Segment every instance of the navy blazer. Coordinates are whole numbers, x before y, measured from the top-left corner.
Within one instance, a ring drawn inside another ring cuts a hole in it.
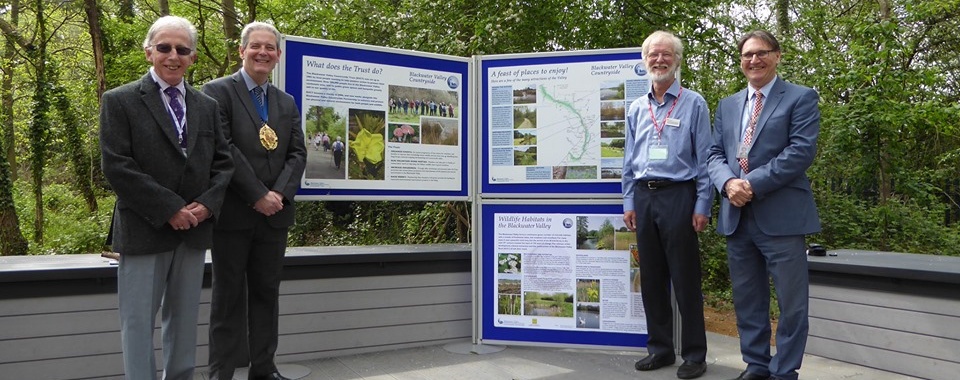
[[[271,84],[267,88],[268,124],[278,136],[278,147],[274,150],[266,150],[260,142],[259,133],[262,124],[242,74],[238,71],[232,75],[220,78],[205,84],[202,90],[219,102],[225,134],[236,165],[236,170],[224,200],[223,214],[216,229],[251,229],[263,215],[253,209],[253,205],[271,190],[283,193],[285,206],[281,211],[267,218],[267,222],[274,228],[287,228],[295,222],[295,208],[292,203],[300,184],[305,167],[307,155],[300,114],[293,97]]]
[[[206,249],[212,245],[212,228],[219,213],[226,189],[233,171],[233,164],[226,141],[221,130],[216,101],[186,84],[184,97],[187,110],[187,140],[186,157],[181,151],[173,121],[161,96],[159,84],[148,74],[141,79],[107,91],[102,97],[100,115],[100,143],[104,175],[117,196],[112,225],[112,249],[122,254],[147,254],[171,251],[182,242],[193,248]],[[210,210],[211,217],[196,227],[181,231],[174,230],[168,223],[169,219],[183,207],[196,200]]]
[[[813,89],[785,82],[777,76],[757,122],[753,146],[747,155],[751,170],[743,177],[737,158],[738,149],[742,141],[741,125],[746,103],[749,95],[746,89],[721,100],[716,111],[714,126],[714,142],[708,157],[708,172],[714,185],[723,193],[725,183],[732,178],[745,178],[753,188],[754,196],[750,203],[759,228],[765,234],[773,236],[802,235],[820,232],[820,222],[809,179],[805,174],[816,154],[820,115],[818,107],[819,96]],[[740,208],[733,206],[726,197],[722,197],[717,230],[722,235],[731,235],[736,231],[740,218]]]

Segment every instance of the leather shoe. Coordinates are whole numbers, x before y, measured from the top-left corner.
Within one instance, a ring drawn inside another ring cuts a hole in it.
[[[767,380],[771,377],[767,376],[759,375],[751,373],[747,371],[743,371],[739,376],[730,380]]]
[[[267,375],[261,376],[251,377],[250,380],[293,380],[282,375],[277,371]]]
[[[680,366],[677,372],[677,377],[680,379],[692,379],[697,378],[701,376],[706,372],[707,366],[705,362],[699,362],[687,361],[685,360]]]
[[[640,371],[649,371],[658,369],[662,367],[671,365],[675,363],[676,358],[674,355],[662,354],[651,354],[636,362],[635,368]]]

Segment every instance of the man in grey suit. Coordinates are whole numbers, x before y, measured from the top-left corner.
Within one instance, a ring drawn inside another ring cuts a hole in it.
[[[221,218],[215,229],[213,249],[213,290],[210,327],[209,364],[212,379],[231,379],[236,367],[250,365],[248,379],[287,379],[278,372],[274,359],[278,344],[278,297],[288,229],[294,222],[295,208],[292,203],[305,168],[306,150],[299,111],[293,97],[267,82],[281,54],[279,46],[280,33],[271,25],[258,21],[245,26],[241,34],[242,68],[236,73],[204,85],[203,91],[220,103],[225,132],[237,168],[226,194]]]
[[[117,195],[112,226],[113,250],[121,254],[118,272],[118,292],[124,367],[127,379],[154,379],[156,375],[153,338],[156,315],[162,304],[163,379],[192,379],[195,363],[197,318],[206,249],[211,246],[213,226],[233,170],[227,143],[222,133],[216,101],[187,85],[183,78],[188,67],[196,61],[196,29],[184,18],[166,16],[157,20],[149,30],[143,44],[147,60],[153,64],[148,73],[138,80],[106,92],[102,98],[100,118],[100,139],[103,173]]]
[[[808,268],[805,252],[805,235],[818,232],[820,224],[809,180],[805,173],[815,158],[819,125],[818,94],[809,88],[785,82],[777,76],[777,66],[781,58],[780,45],[773,35],[765,31],[751,31],[738,41],[742,70],[748,81],[748,88],[720,101],[714,123],[715,140],[708,158],[708,169],[711,179],[722,195],[717,232],[727,236],[728,260],[742,356],[748,367],[737,379],[797,379],[808,333]],[[776,356],[770,354],[769,281],[772,276],[780,309],[780,317],[776,335]]]

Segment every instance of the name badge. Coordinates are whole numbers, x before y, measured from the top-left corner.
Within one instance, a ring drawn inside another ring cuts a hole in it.
[[[650,145],[648,151],[648,156],[650,160],[663,160],[667,159],[668,153],[668,149],[666,145]]]
[[[680,121],[679,119],[671,118],[667,118],[665,122],[665,123],[667,126],[676,127],[680,127]]]

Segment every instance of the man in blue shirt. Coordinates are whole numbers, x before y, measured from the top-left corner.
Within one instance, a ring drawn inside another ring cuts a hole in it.
[[[650,92],[631,103],[627,118],[622,184],[624,203],[624,221],[629,229],[636,232],[639,252],[641,291],[648,331],[647,356],[636,363],[636,370],[647,371],[674,364],[673,319],[670,298],[671,282],[675,291],[681,317],[681,355],[683,362],[677,373],[678,379],[698,378],[706,372],[706,342],[701,289],[701,271],[697,236],[707,225],[714,194],[706,170],[706,157],[712,143],[708,106],[700,94],[682,87],[676,78],[683,51],[682,41],[671,33],[659,31],[650,35],[642,45],[643,58],[651,81]]]

